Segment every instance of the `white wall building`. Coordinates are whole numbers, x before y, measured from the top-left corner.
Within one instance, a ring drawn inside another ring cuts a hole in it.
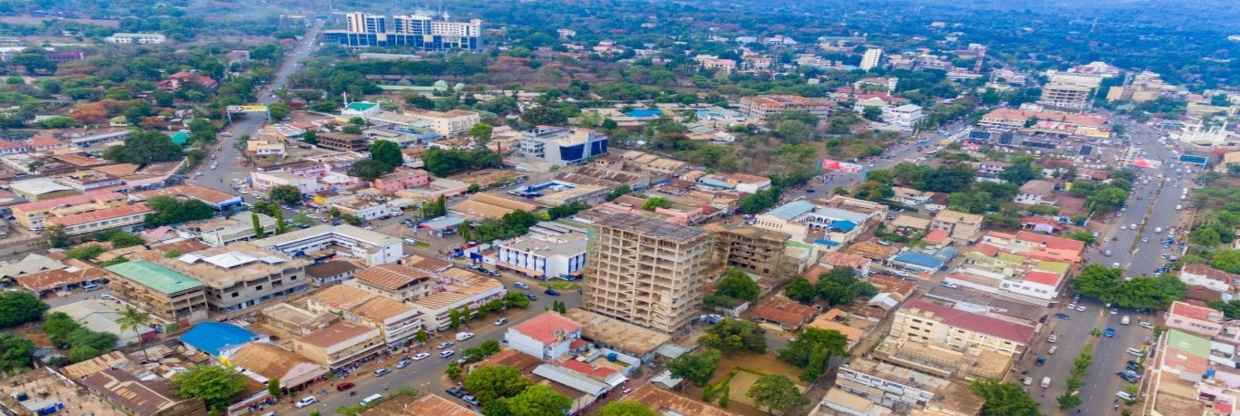
[[[545,361],[553,361],[565,356],[570,352],[571,344],[581,338],[582,326],[576,322],[562,316],[555,312],[544,312],[544,313],[509,328],[505,334],[504,338],[508,346],[521,352],[538,358]]]
[[[882,121],[901,130],[908,131],[913,131],[917,124],[923,120],[924,116],[922,107],[912,104],[906,104],[898,106],[892,107],[887,107],[882,110]]]
[[[573,278],[580,275],[585,266],[588,240],[588,236],[582,233],[570,231],[558,232],[542,227],[538,227],[525,236],[496,243],[495,265],[513,270],[531,277],[545,279],[558,277]]]
[[[334,247],[338,255],[352,256],[361,259],[371,265],[394,263],[404,257],[402,241],[398,238],[349,225],[321,225],[255,241],[258,246],[277,250],[289,255],[297,256],[312,252]]]

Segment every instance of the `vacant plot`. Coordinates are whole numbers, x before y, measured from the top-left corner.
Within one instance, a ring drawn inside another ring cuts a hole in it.
[[[777,359],[773,354],[748,354],[742,353],[725,357],[706,388],[693,387],[687,392],[689,396],[705,399],[705,390],[712,390],[711,401],[718,406],[721,399],[726,397],[727,407],[729,411],[748,416],[760,416],[768,414],[756,407],[746,394],[756,381],[764,375],[773,374],[783,375],[795,382],[800,390],[805,391],[808,387],[803,385],[798,378],[800,372],[798,368]]]

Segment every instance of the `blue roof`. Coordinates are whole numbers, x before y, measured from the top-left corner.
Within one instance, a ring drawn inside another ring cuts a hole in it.
[[[803,200],[796,201],[793,201],[771,210],[766,214],[774,216],[783,220],[790,220],[811,211],[815,209],[815,205],[809,201]]]
[[[424,222],[419,226],[438,230],[442,229],[446,229],[459,226],[466,220],[462,217],[457,215],[450,214],[442,216]]]
[[[830,229],[833,230],[846,233],[851,231],[856,228],[857,224],[851,221],[843,220],[832,220],[829,226]]]
[[[827,239],[818,239],[813,242],[816,244],[831,247],[839,246],[841,244],[840,243],[833,240]]]
[[[182,342],[195,349],[214,356],[219,356],[221,351],[240,346],[255,340],[257,336],[248,329],[233,324],[214,322],[204,322],[196,325],[179,338]]]
[[[944,261],[936,257],[924,253],[913,251],[906,251],[901,253],[900,253],[893,258],[893,261],[910,264],[929,269],[939,270],[944,266]]]
[[[640,108],[636,109],[633,109],[624,114],[634,118],[656,118],[661,116],[661,110],[657,108]]]

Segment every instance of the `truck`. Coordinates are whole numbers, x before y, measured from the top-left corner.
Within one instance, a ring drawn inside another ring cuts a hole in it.
[[[1121,318],[1121,325],[1130,325],[1131,319],[1130,321],[1130,316],[1126,315]]]

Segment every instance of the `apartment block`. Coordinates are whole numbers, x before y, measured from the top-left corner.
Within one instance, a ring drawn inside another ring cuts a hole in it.
[[[403,345],[410,341],[423,326],[423,316],[415,306],[384,295],[366,291],[354,285],[342,284],[323,289],[304,299],[306,315],[319,316],[326,314],[338,316],[347,321],[379,329],[387,345],[395,347]]]
[[[1036,331],[1036,327],[990,317],[930,302],[919,297],[907,301],[897,312],[890,330],[889,338],[893,340],[916,342],[963,352],[983,350],[1014,356],[1021,354],[1031,342]]]
[[[406,265],[394,264],[383,264],[374,266],[358,271],[352,280],[345,283],[349,285],[368,292],[382,295],[404,301],[409,301],[419,299],[428,295],[435,282],[434,276],[430,272]]]
[[[168,321],[186,325],[206,319],[208,312],[206,286],[196,279],[158,264],[147,261],[130,261],[106,267],[115,277],[109,280],[112,294],[158,317]]]
[[[502,298],[507,292],[503,284],[498,280],[459,268],[449,268],[439,273],[438,283],[428,295],[412,302],[414,306],[424,315],[424,325],[428,331],[440,331],[449,329],[451,321],[451,310],[475,310],[485,303]]]
[[[740,109],[743,114],[758,121],[764,121],[766,117],[789,111],[804,111],[823,118],[829,117],[836,105],[833,100],[822,98],[813,98],[789,95],[762,95],[743,97],[740,101]]]
[[[632,214],[622,213],[603,218],[597,221],[589,243],[587,273],[591,278],[587,280],[584,295],[585,308],[599,314],[667,333],[676,332],[691,320],[695,314],[702,298],[701,289],[706,280],[705,271],[710,258],[711,242],[708,234],[697,228],[678,225]]]
[[[305,268],[312,262],[300,257],[292,257],[279,252],[271,251],[249,243],[239,243],[221,247],[217,247],[183,255],[177,258],[158,260],[163,266],[193,277],[205,285],[211,311],[221,313],[241,311],[274,299],[281,298],[310,288],[310,282],[305,273]]]
[[[92,191],[86,193],[57,198],[36,201],[15,205],[11,208],[11,212],[17,222],[30,231],[42,231],[47,221],[51,219],[70,216],[124,205],[127,200],[127,195],[112,191]]]
[[[954,240],[962,242],[968,242],[974,240],[980,232],[983,219],[981,215],[963,213],[951,210],[941,210],[934,218],[931,223],[931,230],[943,230]]]
[[[790,238],[787,234],[751,226],[738,226],[713,223],[703,228],[712,235],[714,246],[712,259],[714,263],[740,269],[763,276],[772,276],[777,272],[785,257],[785,246]]]
[[[429,111],[413,111],[408,114],[415,119],[427,123],[432,131],[444,137],[453,137],[462,136],[468,133],[469,129],[480,122],[480,117],[477,112],[461,110],[452,110],[447,112]]]
[[[1048,83],[1042,87],[1042,94],[1038,102],[1044,106],[1073,111],[1082,111],[1089,107],[1090,100],[1095,89],[1099,87],[1101,82],[1101,77],[1083,74],[1052,73]]]

